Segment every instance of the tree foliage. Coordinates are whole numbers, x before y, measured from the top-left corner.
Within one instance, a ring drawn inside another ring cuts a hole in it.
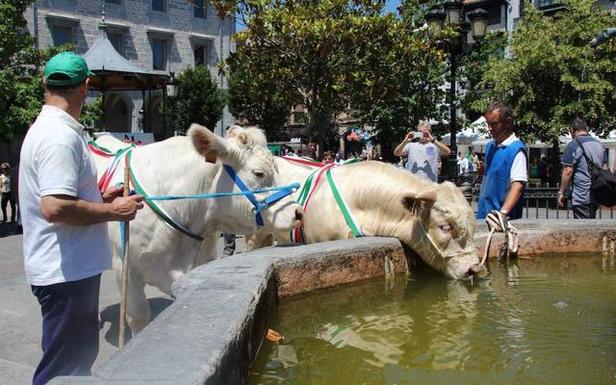
[[[0,90],[0,138],[9,140],[25,131],[34,120],[42,104],[42,83],[36,66],[41,63],[42,57],[34,47],[33,39],[28,34],[26,30],[26,21],[23,14],[28,5],[34,1],[0,1]]]
[[[73,45],[64,45],[43,50],[37,50],[34,45],[34,39],[28,33],[26,28],[27,24],[23,15],[27,7],[31,4],[33,0],[23,1],[0,1],[0,91],[0,139],[9,140],[24,134],[37,117],[44,101],[44,92],[41,69],[48,59],[60,52],[74,49]],[[87,105],[84,109],[86,118],[96,120],[101,116],[102,112],[99,105],[95,104],[91,106]]]
[[[252,80],[259,76],[258,72],[264,69],[263,66],[248,66],[234,65],[228,79],[229,88],[227,96],[227,102],[230,113],[236,116],[243,115],[250,120],[250,123],[258,126],[265,131],[269,140],[283,140],[283,128],[289,116],[291,104],[283,97],[284,93],[277,89],[278,84],[257,84]]]
[[[231,9],[238,10],[248,28],[236,35],[237,50],[227,62],[231,73],[240,72],[245,76],[244,89],[247,95],[262,100],[274,95],[289,108],[295,104],[306,106],[309,135],[322,143],[336,134],[335,118],[343,112],[350,113],[359,120],[376,124],[379,129],[407,127],[435,111],[433,98],[441,82],[439,68],[442,64],[443,55],[428,45],[424,31],[415,29],[403,20],[390,14],[383,14],[383,0],[358,0],[290,1],[246,0],[240,1],[216,0],[212,2],[217,9],[227,12]]]
[[[616,117],[616,95],[614,91],[616,84],[616,58],[614,49],[606,45],[594,50],[589,47],[589,41],[602,30],[614,25],[614,17],[592,0],[562,0],[566,8],[553,16],[547,16],[532,7],[526,7],[524,15],[510,41],[510,56],[491,60],[482,78],[482,86],[491,90],[473,103],[473,109],[482,111],[490,100],[499,99],[510,102],[517,113],[516,123],[521,129],[522,134],[546,141],[554,141],[567,130],[571,120],[577,116],[584,117],[598,134],[605,135],[611,129],[615,129]]]
[[[209,69],[202,66],[198,66],[194,68],[188,68],[181,73],[176,79],[176,96],[168,98],[169,107],[166,115],[167,122],[167,126],[175,131],[185,133],[188,129],[191,123],[197,123],[203,125],[211,130],[215,127],[216,123],[222,116],[225,103],[223,93],[218,89],[217,85],[212,79]]]

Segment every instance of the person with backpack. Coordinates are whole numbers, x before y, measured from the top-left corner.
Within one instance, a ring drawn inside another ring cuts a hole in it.
[[[604,149],[600,142],[589,135],[587,123],[582,118],[575,118],[571,124],[570,129],[570,134],[573,139],[565,148],[561,161],[563,167],[561,177],[560,190],[558,194],[558,203],[559,207],[565,207],[566,201],[570,199],[574,218],[579,219],[594,219],[600,202],[591,194],[592,174],[595,168],[601,168],[604,162]]]

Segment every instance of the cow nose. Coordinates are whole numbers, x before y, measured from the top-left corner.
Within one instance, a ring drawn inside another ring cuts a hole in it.
[[[301,221],[303,219],[303,215],[304,213],[302,208],[299,208],[295,210],[295,218],[296,220]]]
[[[479,278],[484,276],[486,271],[484,266],[480,264],[475,264],[471,266],[467,272],[467,277]]]

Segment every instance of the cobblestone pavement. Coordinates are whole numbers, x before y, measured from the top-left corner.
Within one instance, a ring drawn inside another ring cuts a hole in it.
[[[31,384],[32,375],[41,355],[40,345],[41,319],[39,307],[25,279],[23,264],[22,237],[18,224],[0,223],[0,383],[4,385],[22,385]],[[119,307],[119,291],[116,285],[114,272],[108,271],[103,274],[101,282],[100,305],[101,318],[104,324],[100,334],[100,350],[95,367],[106,361],[117,350]],[[149,286],[146,289],[154,317],[172,303],[171,298],[157,289]],[[238,250],[243,250],[243,240],[238,239]],[[218,244],[219,255],[222,254],[222,239]]]

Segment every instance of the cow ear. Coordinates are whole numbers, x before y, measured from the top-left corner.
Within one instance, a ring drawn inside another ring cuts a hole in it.
[[[227,153],[227,148],[226,141],[215,134],[203,126],[193,123],[190,127],[187,134],[191,139],[196,150],[205,158],[207,162],[214,163],[216,162],[217,157],[222,156]]]
[[[434,188],[429,190],[423,191],[416,193],[410,193],[403,196],[402,201],[403,206],[409,211],[413,212],[420,209],[421,207],[428,208],[433,206],[437,198],[437,192]]]

